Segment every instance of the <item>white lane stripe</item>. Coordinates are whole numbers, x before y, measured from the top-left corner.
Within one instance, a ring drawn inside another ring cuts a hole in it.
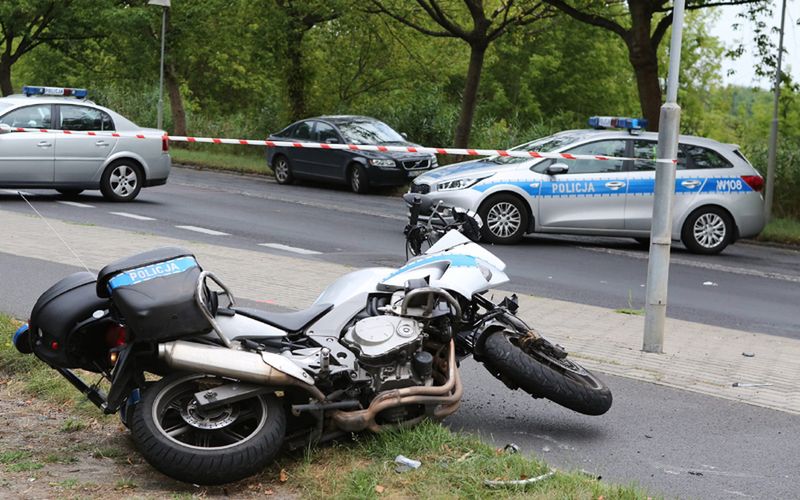
[[[108,212],[111,214],[138,220],[147,221],[152,221],[157,220],[157,219],[150,217],[135,214],[123,212]]]
[[[188,225],[178,225],[177,228],[183,229],[210,235],[219,236],[225,236],[230,234],[205,228]]]
[[[33,196],[33,194],[25,191],[8,189],[3,189],[4,192],[15,195],[21,194],[27,196]]]
[[[92,205],[70,201],[60,201],[59,199],[58,203],[70,206],[81,208],[96,208]]]
[[[263,243],[258,245],[261,246],[280,250],[306,255],[317,255],[322,253],[317,251],[295,247],[290,246],[276,243]]]

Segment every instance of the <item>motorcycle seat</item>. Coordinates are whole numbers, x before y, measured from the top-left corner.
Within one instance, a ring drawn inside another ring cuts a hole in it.
[[[291,333],[299,332],[329,311],[333,308],[333,304],[315,304],[307,309],[293,312],[272,312],[251,308],[239,307],[235,307],[234,311],[239,314],[281,329]]]

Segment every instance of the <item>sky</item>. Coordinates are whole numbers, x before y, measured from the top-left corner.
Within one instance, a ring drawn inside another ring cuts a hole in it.
[[[753,56],[753,29],[736,15],[746,9],[738,6],[718,7],[718,17],[711,29],[711,34],[720,39],[726,47],[735,47],[740,42],[744,42],[747,52],[736,60],[722,60],[722,79],[725,84],[733,84],[745,86],[758,86],[765,89],[771,88],[772,83],[764,79],[757,78],[753,69],[756,60]],[[784,47],[786,51],[783,56],[782,68],[783,72],[791,72],[794,82],[800,81],[800,26],[796,25],[800,17],[800,0],[787,0],[786,17],[784,27]],[[773,17],[767,23],[776,27],[780,25],[781,5],[781,0],[774,0]],[[737,23],[741,24],[739,30],[734,31],[731,26]],[[734,75],[726,75],[729,69],[735,69]],[[778,44],[778,37],[777,32],[774,36],[774,44]]]

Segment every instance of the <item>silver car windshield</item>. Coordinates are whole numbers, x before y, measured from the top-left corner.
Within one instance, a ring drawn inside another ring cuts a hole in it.
[[[380,144],[405,142],[404,138],[390,127],[384,123],[377,121],[355,121],[338,123],[337,125],[347,143],[356,144]]]
[[[583,139],[585,134],[577,133],[565,133],[542,138],[511,148],[510,151],[534,151],[544,153],[554,151],[560,149]],[[488,160],[498,164],[511,164],[529,161],[529,158],[519,157],[512,157],[494,156]]]

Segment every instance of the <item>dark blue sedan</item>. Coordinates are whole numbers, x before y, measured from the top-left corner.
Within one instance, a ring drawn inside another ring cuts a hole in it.
[[[367,193],[370,187],[405,185],[411,179],[437,166],[436,156],[428,153],[381,152],[281,147],[269,147],[267,151],[267,161],[274,171],[277,182],[281,184],[290,184],[296,179],[313,179],[348,184],[355,193]],[[322,116],[299,121],[270,136],[269,140],[337,144],[415,146],[386,124],[373,118],[361,116]]]

